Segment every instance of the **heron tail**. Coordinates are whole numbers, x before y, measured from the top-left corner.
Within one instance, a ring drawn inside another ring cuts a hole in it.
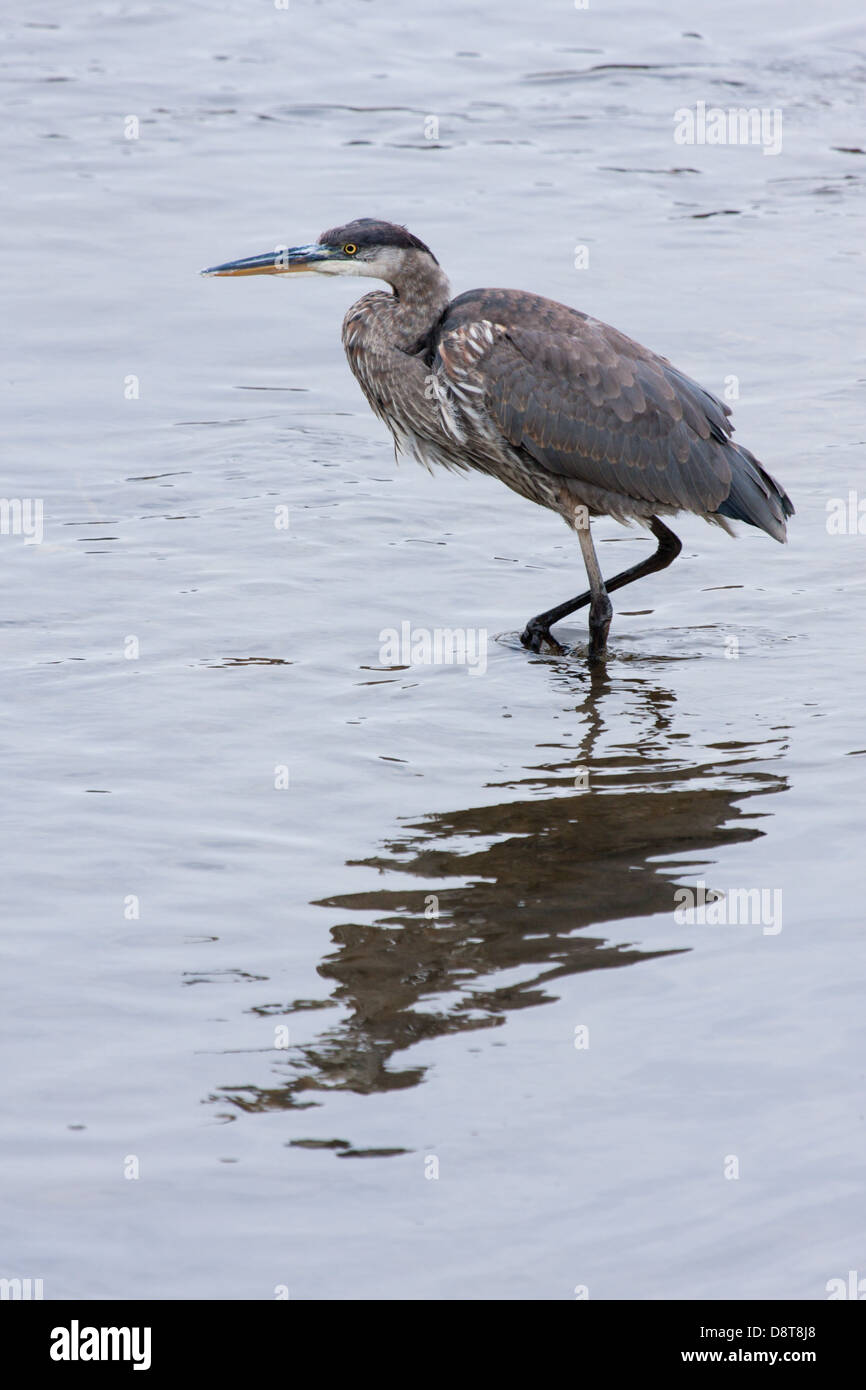
[[[730,443],[731,485],[727,498],[716,509],[717,514],[758,527],[780,542],[786,542],[786,519],[794,514],[794,507],[785,491],[744,446]]]

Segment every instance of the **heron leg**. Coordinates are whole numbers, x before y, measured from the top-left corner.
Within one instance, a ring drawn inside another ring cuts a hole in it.
[[[613,611],[598,561],[589,525],[579,529],[578,535],[589,580],[591,597],[589,617],[589,660],[591,664],[597,662],[605,652],[607,637]]]
[[[562,652],[560,644],[551,636],[550,626],[589,604],[591,637],[590,660],[594,659],[592,645],[592,625],[593,581],[583,537],[589,534],[587,529],[580,529],[579,534],[591,585],[590,590],[547,611],[530,620],[521,637],[522,645],[537,653],[545,641],[556,651]],[[678,537],[655,516],[649,519],[650,528],[658,542],[658,549],[643,561],[623,571],[602,584],[605,595],[638,579],[667,567],[680,553],[682,544]],[[597,569],[595,552],[590,538],[589,547]],[[604,606],[597,610],[600,617]],[[607,626],[604,633],[606,640]]]

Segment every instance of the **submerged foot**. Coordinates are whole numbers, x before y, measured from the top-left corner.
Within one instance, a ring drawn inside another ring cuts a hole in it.
[[[554,654],[560,655],[564,654],[565,649],[551,634],[549,629],[532,621],[526,627],[520,639],[523,646],[533,653],[540,653],[546,648]]]

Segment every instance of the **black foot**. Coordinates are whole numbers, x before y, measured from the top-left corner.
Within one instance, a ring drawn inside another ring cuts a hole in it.
[[[521,644],[530,651],[539,654],[545,646],[554,654],[561,655],[566,651],[562,646],[551,634],[549,629],[531,620],[521,635]]]

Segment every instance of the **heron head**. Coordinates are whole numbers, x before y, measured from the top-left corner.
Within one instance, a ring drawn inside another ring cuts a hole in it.
[[[372,218],[364,218],[324,232],[316,243],[295,247],[278,247],[270,252],[208,268],[201,274],[216,276],[233,276],[263,274],[275,275],[310,272],[328,275],[353,275],[380,279],[395,286],[408,275],[439,264],[426,245],[401,226]]]

